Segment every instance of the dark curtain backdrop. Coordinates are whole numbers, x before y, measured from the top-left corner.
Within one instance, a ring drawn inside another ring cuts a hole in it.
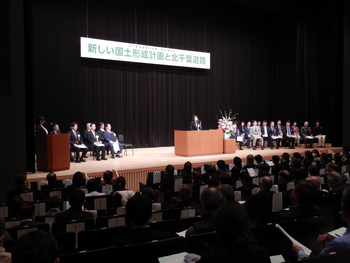
[[[123,133],[126,139],[138,147],[173,146],[173,132],[177,129],[188,129],[192,115],[197,114],[202,121],[204,129],[216,128],[220,110],[239,112],[238,119],[242,121],[257,119],[297,121],[300,127],[305,119],[312,123],[319,118],[329,141],[336,145],[342,144],[341,129],[331,129],[341,125],[342,89],[340,78],[341,62],[341,1],[329,1],[328,5],[307,6],[301,1],[288,11],[281,13],[220,1],[192,4],[196,1],[135,0],[131,1],[89,0],[63,1],[32,0],[32,78],[34,109],[28,109],[34,119],[39,115],[45,116],[48,122],[58,122],[63,132],[68,131],[70,122],[77,121],[82,132],[87,122],[110,122],[115,133]],[[211,52],[211,70],[205,70],[86,59],[80,58],[80,36],[164,47]]]

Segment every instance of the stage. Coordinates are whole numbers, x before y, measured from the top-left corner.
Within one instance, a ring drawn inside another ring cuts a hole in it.
[[[182,169],[185,162],[190,161],[193,167],[199,167],[203,166],[205,162],[211,162],[214,166],[218,160],[222,159],[228,164],[233,162],[233,158],[237,156],[241,158],[244,162],[248,154],[256,155],[261,154],[264,160],[271,159],[273,155],[281,156],[284,152],[288,152],[291,156],[295,152],[299,152],[303,155],[304,151],[309,150],[302,146],[294,149],[288,149],[283,147],[278,150],[267,148],[264,150],[259,149],[255,150],[244,148],[244,150],[237,150],[236,153],[189,157],[175,156],[174,147],[166,147],[140,148],[134,149],[134,155],[132,155],[132,150],[128,149],[128,155],[121,158],[112,159],[106,154],[107,161],[97,161],[88,153],[88,157],[84,163],[77,163],[71,162],[70,169],[55,172],[59,180],[64,179],[71,178],[74,173],[78,171],[84,172],[88,176],[101,176],[105,170],[113,170],[117,171],[118,175],[126,177],[128,189],[139,190],[139,182],[146,183],[147,172],[160,171],[164,170],[167,165],[172,164],[177,169]],[[27,178],[28,182],[33,182],[45,180],[48,172],[37,171],[36,173],[28,173]],[[342,147],[331,147],[326,144],[327,148],[315,148],[322,152],[334,153],[342,151]]]

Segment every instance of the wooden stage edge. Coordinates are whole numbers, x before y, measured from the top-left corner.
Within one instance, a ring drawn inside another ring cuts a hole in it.
[[[222,159],[228,164],[233,162],[233,158],[237,156],[241,158],[245,162],[247,154],[262,155],[263,159],[271,159],[273,155],[281,156],[284,152],[288,152],[291,156],[294,152],[298,152],[303,155],[304,151],[311,150],[302,146],[294,149],[288,149],[283,147],[278,150],[267,148],[264,150],[259,149],[255,150],[244,148],[244,150],[238,150],[234,153],[191,157],[184,157],[175,155],[174,147],[163,147],[141,148],[134,149],[134,156],[129,148],[128,155],[121,158],[112,159],[106,154],[107,161],[95,161],[88,153],[88,157],[84,163],[71,163],[69,170],[59,171],[55,172],[59,180],[71,178],[74,173],[78,171],[84,172],[89,176],[101,176],[104,171],[113,169],[117,171],[118,175],[126,177],[128,189],[139,190],[139,182],[145,183],[146,181],[148,172],[159,171],[164,170],[167,165],[172,164],[177,169],[182,169],[185,162],[190,161],[193,167],[202,167],[207,162],[211,162],[214,166],[218,160]],[[36,173],[27,173],[27,178],[28,182],[34,182],[46,180],[46,176],[48,172],[37,171]],[[326,148],[313,148],[323,152],[340,152],[343,147],[334,147],[326,146]]]

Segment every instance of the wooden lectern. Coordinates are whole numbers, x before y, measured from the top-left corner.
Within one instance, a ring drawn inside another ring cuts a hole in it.
[[[70,143],[69,134],[57,134],[55,135],[37,135],[36,138],[37,163],[37,170],[51,172],[70,169],[70,149],[69,147]]]
[[[183,131],[175,130],[174,135],[175,155],[183,156],[187,157],[194,156],[208,155],[223,154],[223,132],[220,130],[215,130],[193,131]]]
[[[223,142],[224,146],[223,147],[223,152],[224,154],[235,153],[236,151],[236,140],[234,139],[224,139]]]

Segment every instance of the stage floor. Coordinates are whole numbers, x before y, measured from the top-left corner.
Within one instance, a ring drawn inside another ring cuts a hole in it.
[[[281,156],[284,152],[288,152],[291,156],[295,152],[300,152],[303,156],[304,150],[310,150],[303,147],[296,147],[296,149],[287,149],[283,147],[278,150],[267,148],[264,150],[259,149],[255,150],[244,148],[244,150],[237,150],[236,153],[228,154],[211,155],[192,157],[187,157],[175,156],[174,147],[156,147],[152,148],[140,148],[134,149],[134,155],[132,155],[132,150],[128,148],[128,155],[121,158],[112,159],[106,154],[107,161],[94,161],[92,157],[89,153],[85,163],[76,163],[72,162],[69,170],[57,171],[56,174],[59,179],[71,178],[74,173],[78,171],[84,172],[88,174],[102,173],[107,170],[116,170],[121,176],[121,174],[141,171],[164,170],[167,165],[171,164],[177,169],[181,169],[186,161],[190,161],[194,167],[200,167],[206,162],[211,162],[214,166],[218,160],[223,159],[227,164],[233,162],[233,158],[237,156],[241,158],[244,162],[247,155],[251,154],[255,155],[259,154],[263,156],[263,159],[271,159],[273,155],[277,155]],[[46,180],[46,176],[48,172],[37,171],[36,173],[28,173],[27,176],[28,181],[31,182]],[[340,147],[329,147],[325,148],[315,148],[322,152],[332,151],[335,152],[339,152],[343,149]]]

